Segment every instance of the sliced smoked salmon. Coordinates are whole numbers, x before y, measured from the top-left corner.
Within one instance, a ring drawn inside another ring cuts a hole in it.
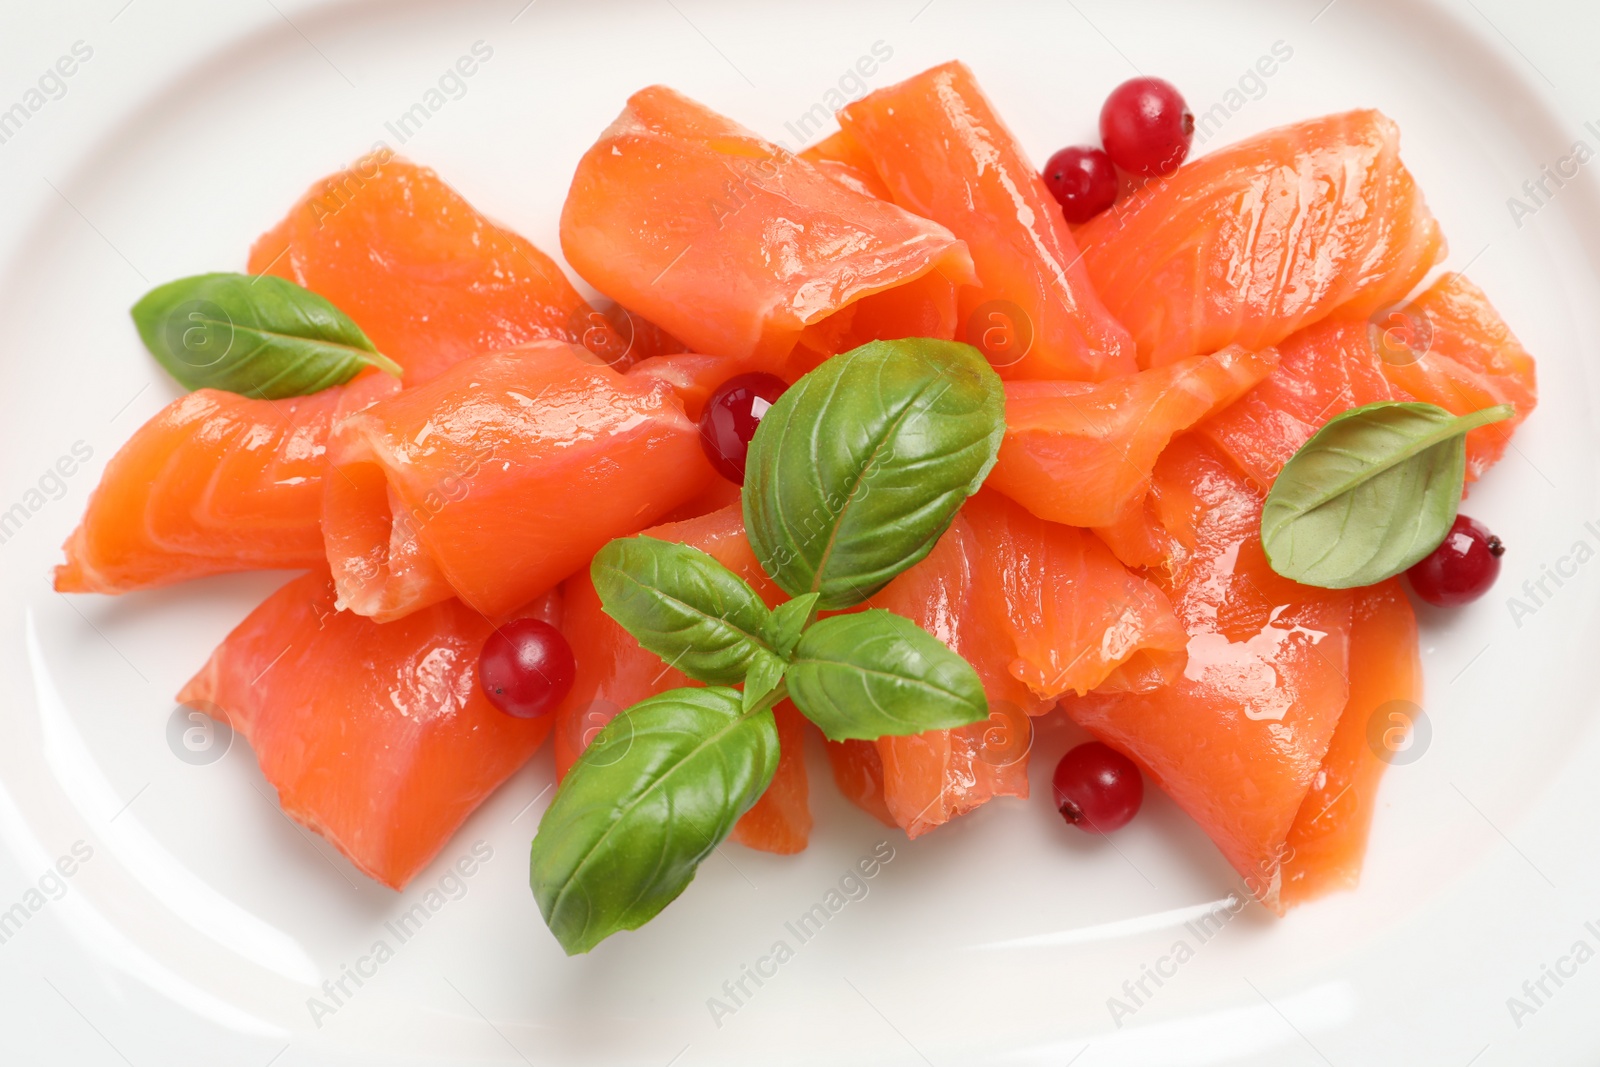
[[[1202,425],[1201,429],[1259,483],[1268,486],[1291,456],[1329,419],[1353,407],[1384,400],[1416,400],[1436,404],[1459,415],[1505,402],[1517,409],[1514,418],[1472,431],[1468,436],[1468,480],[1476,479],[1503,454],[1512,432],[1537,404],[1534,363],[1476,286],[1459,274],[1444,275],[1417,298],[1395,312],[1395,326],[1341,313],[1295,334],[1282,343],[1279,367],[1239,401]]]
[[[702,452],[697,429],[664,383],[620,375],[574,344],[540,342],[459,362],[432,380],[353,413],[340,424],[330,478],[347,478],[359,488],[358,498],[343,500],[371,509],[365,520],[350,506],[340,512],[344,525],[327,535],[345,547],[334,562],[341,603],[354,609],[371,603],[372,561],[388,559],[392,545],[414,539],[457,596],[492,619],[502,617],[582,568],[606,541],[641,530],[704,489],[714,475]],[[419,605],[379,598],[387,618],[399,617]],[[423,587],[430,597],[440,590],[432,582]],[[375,491],[378,477],[386,483],[383,496]]]
[[[940,270],[953,284],[971,281],[971,263],[964,246],[944,227],[846,187],[808,162],[670,89],[656,85],[632,95],[622,113],[580,160],[561,216],[561,244],[567,259],[584,279],[612,298],[650,318],[693,349],[726,360],[726,376],[755,367],[778,372],[803,331],[857,301]]]
[[[422,870],[476,806],[527,761],[549,733],[551,718],[517,719],[495,710],[480,692],[474,671],[480,650],[492,627],[480,614],[452,600],[385,625],[335,608],[333,584],[325,570],[296,578],[266,600],[233,631],[177,697],[180,702],[223,719],[249,742],[285,813],[328,839],[363,873],[398,891]]]
[[[1170,445],[1155,471],[1158,505],[1167,527],[1181,546],[1172,563],[1169,587],[1173,606],[1188,633],[1186,667],[1172,685],[1142,693],[1095,693],[1061,703],[1070,717],[1101,740],[1130,756],[1204,829],[1262,902],[1278,909],[1286,838],[1324,759],[1347,700],[1353,593],[1303,587],[1273,573],[1258,541],[1262,493],[1214,446],[1190,433]]]
[[[1076,526],[1112,526],[1143,505],[1152,469],[1171,437],[1230,404],[1267,375],[1278,362],[1274,349],[1252,354],[1235,346],[1212,355],[1196,357],[1100,383],[1013,381],[1006,384],[1006,432],[999,459],[987,483],[1044,519]]]
[[[276,274],[322,295],[357,322],[379,350],[403,366],[408,386],[428,380],[463,358],[543,339],[579,341],[586,303],[552,260],[525,239],[489,221],[431,170],[397,158],[384,149],[313,185],[283,221],[261,237],[250,253],[249,272]]]
[[[1149,581],[1128,571],[1091,532],[1041,519],[999,493],[983,489],[961,511],[975,533],[980,595],[994,598],[1003,629],[1016,649],[1008,671],[1040,698],[1050,702],[1068,693],[1082,694],[1098,688],[1139,691],[1169,683],[1183,668],[1187,635],[1163,592]]]
[[[967,341],[986,351],[1003,378],[1102,380],[1135,370],[1135,348],[1127,330],[1109,314],[1094,290],[1064,216],[1040,176],[963,63],[950,62],[870,94],[838,112],[843,135],[853,141],[901,206],[947,227],[969,247],[980,283],[960,291],[958,313]],[[983,336],[996,327],[1030,339],[989,346]]]
[[[883,761],[875,741],[853,740],[834,742],[824,740],[825,749],[836,786],[844,796],[861,809],[889,827],[897,825],[884,800],[885,785]]]
[[[882,803],[892,820],[914,838],[998,796],[1028,796],[1027,760],[1032,738],[1029,716],[1047,710],[1054,702],[1034,695],[1011,671],[1017,647],[1005,628],[991,576],[981,570],[985,560],[971,523],[959,514],[927,557],[892,581],[868,603],[909,618],[967,660],[977,671],[989,700],[990,718],[967,726],[880,739],[875,742],[880,759]],[[863,768],[866,778],[853,784],[854,798],[876,814],[869,783],[874,772]]]
[[[798,153],[801,157],[847,187],[861,194],[885,200],[892,200],[892,192],[878,175],[869,156],[864,153],[858,143],[841,129]]]
[[[1288,834],[1279,908],[1285,909],[1333,890],[1354,888],[1358,883],[1375,805],[1378,785],[1388,764],[1379,751],[1402,752],[1422,698],[1422,680],[1415,615],[1397,578],[1356,592],[1349,652],[1349,697],[1327,752]]]
[[[569,694],[554,714],[554,751],[558,776],[563,776],[606,724],[623,710],[648,697],[670,689],[698,684],[647,651],[605,612],[586,569],[563,582],[562,631],[576,652],[577,671]],[[786,700],[775,711],[779,731],[780,757],[776,774],[761,798],[736,822],[733,838],[748,847],[785,854],[804,849],[812,824],[803,751],[803,716]],[[748,582],[771,607],[786,598],[763,572],[746,538],[740,507],[735,503],[709,514],[644,530],[647,536],[687,544],[705,551]]]
[[[1075,231],[1088,273],[1107,308],[1134,334],[1142,366],[1156,366],[1237,343],[1252,350],[1273,346],[1296,331],[1340,309],[1361,316],[1406,296],[1442,257],[1445,243],[1411,176],[1400,161],[1398,128],[1377,111],[1352,111],[1270,130],[1192,161],[1167,178],[1155,179]]]
[[[318,524],[326,463],[326,439],[343,391],[338,387],[308,396],[273,401],[205,388],[175,400],[140,428],[109,461],[80,524],[63,546],[67,561],[55,569],[55,589],[61,592],[121,593],[226,572],[267,568],[303,568],[321,565],[322,539]]]

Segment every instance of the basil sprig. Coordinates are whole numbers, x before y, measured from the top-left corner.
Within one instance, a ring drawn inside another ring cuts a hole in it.
[[[1349,410],[1330,420],[1296,452],[1278,475],[1261,511],[1261,540],[1271,566],[1279,574],[1304,584],[1326,588],[1349,588],[1370,585],[1403,572],[1433,551],[1448,534],[1459,507],[1465,475],[1465,436],[1470,430],[1512,417],[1515,409],[1503,404],[1461,416],[1427,403],[1380,402]]]
[[[866,739],[963,726],[989,717],[982,681],[968,662],[906,618],[878,609],[817,620],[817,611],[854,606],[925,556],[994,463],[1005,426],[1001,381],[976,350],[960,343],[915,339],[873,343],[833,358],[792,386],[764,417],[751,444],[743,501],[748,536],[765,571],[793,598],[770,610],[749,584],[702,550],[642,536],[614,540],[596,555],[590,572],[604,610],[651,652],[709,688],[675,689],[648,699],[614,717],[568,774],[541,822],[531,850],[531,884],[545,921],[569,955],[588,951],[612,933],[641,926],[684,890],[701,862],[767,788],[776,767],[778,740],[771,708],[787,697],[831,739]]]
[[[357,324],[327,300],[281,277],[215,273],[186,277],[154,288],[135,304],[131,313],[142,341],[161,365],[186,389],[215,388],[255,398],[277,399],[305,395],[344,383],[370,365],[399,377],[401,368],[378,351]]]

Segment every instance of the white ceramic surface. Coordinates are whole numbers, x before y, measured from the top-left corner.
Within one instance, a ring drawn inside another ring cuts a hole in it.
[[[1600,1061],[1600,962],[1572,958],[1576,941],[1600,950],[1596,702],[1597,567],[1585,563],[1521,619],[1505,599],[1600,535],[1594,464],[1600,199],[1589,167],[1520,220],[1506,201],[1583,141],[1600,150],[1600,18],[1592,4],[1386,0],[1192,3],[809,2],[473,0],[360,3],[218,0],[6,1],[0,13],[0,110],[19,100],[77,41],[92,52],[0,150],[0,514],[20,503],[26,516],[0,546],[0,913],[20,902],[27,917],[0,942],[0,1063],[93,1065],[612,1064],[1562,1064]],[[1471,610],[1424,616],[1431,744],[1420,760],[1389,772],[1363,887],[1275,920],[1248,910],[1203,943],[1183,924],[1228,895],[1236,879],[1200,832],[1161,796],[1113,842],[1067,834],[1037,794],[1072,731],[1057,727],[1038,739],[1033,801],[1002,801],[911,845],[835,796],[820,753],[811,753],[817,834],[801,857],[777,858],[727,845],[657,922],[568,961],[543,927],[526,887],[526,850],[553,775],[547,752],[490,799],[403,897],[365,881],[323,842],[284,819],[242,742],[207,764],[174,755],[171,693],[282,575],[233,576],[118,600],[54,595],[47,572],[106,459],[176,391],[141,350],[125,310],[150,284],[209,269],[241,269],[248,245],[309,183],[382,139],[439,171],[477,205],[555,254],[558,208],[577,157],[636,87],[661,80],[796,148],[801,117],[833,92],[860,94],[852,67],[875,47],[893,53],[865,83],[881,87],[952,56],[968,61],[1035,157],[1091,136],[1102,94],[1138,69],[1174,79],[1199,113],[1221,105],[1211,147],[1284,121],[1356,106],[1379,106],[1401,123],[1405,156],[1451,240],[1450,268],[1469,267],[1540,362],[1541,408],[1469,504],[1512,546],[1499,588]],[[894,858],[814,939],[799,945],[783,925],[817,903],[856,859],[889,840]],[[464,89],[402,146],[387,127],[479,40],[494,51]],[[733,1014],[717,1018],[707,1004],[782,938],[797,952]],[[1132,1015],[1117,1018],[1107,1004],[1184,939],[1195,952]],[[403,945],[382,924],[439,887],[447,902]],[[320,985],[357,966],[371,975],[333,1012]],[[477,841],[493,854],[468,881],[440,881]],[[1293,55],[1258,83],[1246,73],[1280,41]],[[47,473],[75,448],[91,457],[66,478]],[[381,937],[396,950],[381,966],[363,962]],[[45,873],[77,847],[70,879]]]

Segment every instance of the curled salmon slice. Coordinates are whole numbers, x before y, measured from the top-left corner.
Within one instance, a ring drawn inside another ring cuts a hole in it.
[[[1143,504],[1155,462],[1173,436],[1231,403],[1264,378],[1278,362],[1275,350],[1253,353],[1234,346],[1212,355],[1200,356],[1100,383],[1016,381],[1006,383],[1006,432],[997,464],[986,483],[1046,520],[1084,527],[1112,526]]]
[[[386,625],[336,608],[331,578],[324,569],[293,580],[268,598],[234,629],[177,696],[179,701],[227,722],[249,742],[286,815],[330,840],[361,872],[394,889],[402,889],[428,864],[471,812],[530,757],[550,732],[551,718],[517,719],[495,710],[480,693],[475,672],[479,651],[493,627],[478,613],[451,599]]]
[[[963,339],[985,350],[1003,378],[1102,380],[1136,370],[1134,341],[1097,297],[1073,234],[1043,180],[964,64],[952,61],[870,94],[838,112],[844,138],[855,143],[843,154],[868,159],[898,205],[947,227],[969,247],[979,280],[959,291],[958,312]],[[988,337],[993,330],[1005,335],[998,340]]]
[[[1279,905],[1282,910],[1335,890],[1354,888],[1359,881],[1380,780],[1393,754],[1404,753],[1422,696],[1422,677],[1415,614],[1397,578],[1355,593],[1349,655],[1349,697],[1326,753],[1287,836]]]
[[[408,584],[424,565],[394,549],[414,541],[458,597],[490,618],[499,618],[548,591],[581,567],[610,539],[639,531],[703,490],[714,476],[701,449],[697,428],[664,383],[627,377],[600,363],[585,349],[556,341],[465,359],[433,379],[350,414],[340,424],[329,483],[336,486],[327,511],[329,543],[341,545],[334,575],[341,604],[356,610],[380,603],[385,617],[395,618],[422,605],[398,602],[388,594]],[[429,599],[443,591],[431,578],[416,585]]]
[[[650,696],[674,688],[700,685],[648,652],[605,612],[586,569],[563,582],[562,631],[578,654],[573,688],[553,716],[557,775],[563,777],[603,727],[624,710]],[[747,847],[784,854],[801,851],[807,844],[812,823],[804,755],[804,719],[789,701],[782,701],[775,709],[781,755],[773,780],[758,801],[736,822],[732,838]],[[645,535],[700,548],[744,579],[771,607],[786,598],[761,568],[745,536],[741,508],[736,502],[708,514],[647,529]]]
[[[942,226],[855,191],[804,160],[671,89],[656,85],[632,95],[623,111],[581,159],[563,209],[560,228],[563,253],[580,275],[604,293],[658,324],[693,350],[724,359],[725,377],[742,370],[762,369],[780,373],[803,332],[857,302],[938,271],[955,283],[971,281],[971,262],[964,245]]]
[[[959,513],[929,555],[899,576],[869,601],[870,606],[891,610],[910,619],[971,663],[983,684],[990,707],[990,718],[962,727],[880,738],[875,743],[881,769],[881,801],[891,820],[913,838],[975,808],[996,796],[1028,796],[1027,760],[1032,738],[1029,716],[1046,710],[1054,702],[1037,697],[1009,671],[1017,652],[997,609],[997,597],[979,592],[990,577],[981,570],[984,560],[973,525]],[[867,786],[874,774],[863,767],[864,775],[852,787],[852,798],[876,815],[876,802]]]
[[[1376,322],[1343,313],[1294,334],[1280,345],[1281,360],[1277,369],[1239,401],[1203,424],[1201,429],[1259,483],[1268,486],[1291,457],[1326,421],[1351,408],[1380,401],[1419,401],[1436,404],[1458,415],[1502,403],[1515,407],[1515,417],[1468,433],[1468,479],[1476,479],[1502,456],[1515,429],[1531,413],[1537,401],[1534,363],[1477,286],[1457,273],[1443,276],[1420,295]]]
[[[1164,592],[1146,578],[1132,573],[1089,531],[1040,519],[1004,496],[985,489],[969,500],[962,512],[974,531],[984,595],[992,598],[1003,629],[1016,650],[1007,670],[1036,696],[1049,702],[1069,693],[1083,694],[1098,689],[1141,690],[1166,684],[1184,669],[1186,634]]]
[[[1321,768],[1349,695],[1350,641],[1354,593],[1303,587],[1273,573],[1258,541],[1262,493],[1219,450],[1193,433],[1174,441],[1156,468],[1156,495],[1162,519],[1178,545],[1165,585],[1187,637],[1187,661],[1171,684],[1143,692],[1098,692],[1061,702],[1068,715],[1100,739],[1130,756],[1202,827],[1260,900],[1278,909],[1290,830]]]
[[[320,565],[322,539],[318,523],[326,462],[326,439],[343,391],[335,388],[305,397],[276,400],[253,399],[220,390],[202,389],[173,401],[132,435],[109,462],[79,524],[62,547],[67,561],[56,568],[54,582],[57,592],[119,593],[165,585],[212,574],[266,568],[306,568]]]
[[[1443,256],[1445,242],[1412,177],[1400,161],[1398,127],[1380,112],[1368,110],[1336,114],[1268,131],[1189,162],[1170,177],[1155,179],[1075,231],[1089,274],[1106,306],[1133,334],[1142,366],[1157,366],[1233,344],[1262,350],[1339,309],[1361,316],[1408,295]]]
[[[324,296],[357,322],[378,349],[403,366],[408,386],[427,381],[464,358],[547,338],[581,343],[588,307],[554,261],[525,239],[487,219],[434,172],[381,150],[314,184],[279,224],[262,236],[250,252],[249,272],[276,274]]]

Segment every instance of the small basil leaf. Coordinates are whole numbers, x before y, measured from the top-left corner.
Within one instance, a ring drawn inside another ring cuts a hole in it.
[[[785,679],[791,698],[802,713],[819,726],[830,740],[865,739],[952,728],[983,720],[989,713],[986,696],[976,672],[964,659],[908,619],[878,608],[819,620],[803,633]]]
[[[994,464],[1004,432],[1004,391],[999,377],[975,348],[956,342],[910,339],[873,342],[829,359],[786,391],[760,421],[749,450],[743,504],[746,533],[764,569],[791,597],[817,591],[820,610],[842,609],[864,601],[899,573],[926,556],[967,497],[976,491]]]
[[[1444,540],[1455,518],[1463,489],[1466,432],[1514,415],[1512,407],[1501,405],[1458,417],[1438,406],[1423,403],[1381,402],[1353,409],[1332,419],[1298,450],[1278,475],[1262,509],[1261,540],[1272,568],[1282,576],[1324,589],[1368,586],[1400,573],[1424,558]]]
[[[133,306],[132,315],[143,343],[168,372],[187,389],[216,388],[256,398],[276,399],[305,395],[346,382],[366,367],[374,366],[399,377],[402,368],[378,352],[360,328],[326,299],[277,276],[215,273],[186,277],[154,288]]]
[[[751,668],[745,679],[742,694],[742,711],[748,712],[770,696],[778,687],[782,680],[787,667],[787,662],[774,656],[764,656],[753,661]],[[768,704],[775,704],[778,700],[772,699]]]
[[[682,544],[640,536],[614,540],[601,549],[591,563],[591,577],[605,611],[645,647],[691,678],[712,684],[730,685],[743,681],[754,660],[775,658],[762,635],[770,614],[763,601],[748,584],[704,551]]]
[[[787,658],[791,653],[803,630],[810,619],[819,595],[815,593],[808,593],[783,603],[773,609],[764,632],[767,642],[779,656]]]
[[[586,952],[615,932],[639,928],[686,889],[700,864],[769,785],[777,764],[780,743],[770,708],[745,716],[738,691],[717,687],[671,690],[643,701],[615,717],[574,764],[542,818],[530,853],[530,884],[544,920],[569,955]]]

